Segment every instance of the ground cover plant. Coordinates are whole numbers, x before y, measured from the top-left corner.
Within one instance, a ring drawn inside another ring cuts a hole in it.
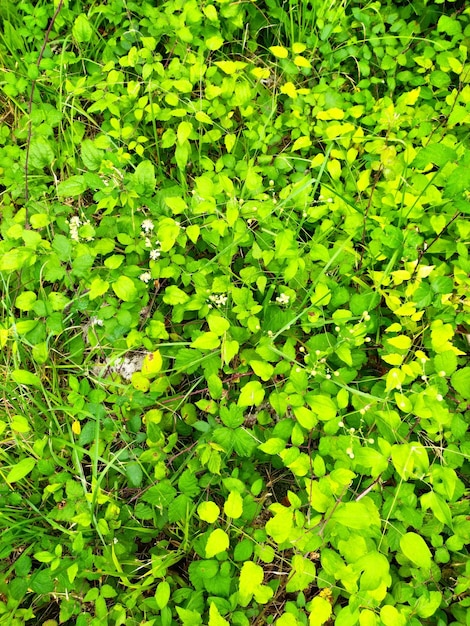
[[[469,625],[469,454],[470,220],[470,11],[464,3],[415,1],[249,0],[90,1],[3,0],[0,6],[0,274],[2,298],[0,321],[0,624],[171,626],[277,625],[400,626]]]

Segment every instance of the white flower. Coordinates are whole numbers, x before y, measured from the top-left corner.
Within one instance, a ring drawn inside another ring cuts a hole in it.
[[[143,272],[139,277],[139,279],[145,283],[148,283],[151,279],[152,277],[150,272]]]
[[[151,219],[146,219],[142,222],[141,227],[141,229],[147,234],[154,230],[154,224]]]
[[[72,216],[68,222],[70,231],[70,238],[75,241],[79,242],[79,235],[78,231],[81,224],[80,218],[77,216]]]
[[[103,320],[95,316],[92,316],[90,319],[90,325],[93,326],[103,326],[104,323]]]
[[[152,243],[150,238],[149,237],[145,237],[145,247],[150,248],[152,247]]]
[[[354,454],[352,448],[347,448],[346,450],[346,454],[352,459],[354,458]]]
[[[159,250],[157,249],[152,249],[150,252],[150,259],[153,260],[157,260],[160,256],[161,254]]]
[[[290,296],[284,293],[281,293],[280,296],[276,297],[276,302],[280,303],[278,304],[286,305],[289,303],[290,297]]]
[[[227,295],[223,294],[213,294],[208,297],[210,301],[218,306],[225,306],[225,303],[226,305],[228,299]]]

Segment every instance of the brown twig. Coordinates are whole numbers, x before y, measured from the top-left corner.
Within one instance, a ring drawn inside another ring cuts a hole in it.
[[[30,95],[27,108],[28,120],[28,131],[26,143],[25,158],[25,209],[26,213],[25,218],[25,228],[29,228],[28,219],[28,210],[27,205],[29,198],[29,187],[28,183],[30,147],[32,136],[32,124],[31,117],[33,101],[37,78],[32,80]],[[64,0],[60,0],[57,7],[46,31],[45,36],[36,64],[38,71],[41,62],[54,24],[62,7]]]

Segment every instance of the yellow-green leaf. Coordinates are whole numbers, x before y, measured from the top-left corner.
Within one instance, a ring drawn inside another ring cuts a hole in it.
[[[211,558],[217,554],[225,551],[229,546],[229,537],[227,533],[223,530],[219,528],[212,531],[208,538],[205,550],[205,554],[206,558]]]
[[[161,371],[162,365],[162,358],[160,352],[158,350],[147,355],[144,359],[142,366],[142,374],[146,376],[153,376]]]
[[[280,46],[273,46],[269,47],[270,52],[277,58],[278,58],[282,59],[287,58],[289,53],[287,48]]]

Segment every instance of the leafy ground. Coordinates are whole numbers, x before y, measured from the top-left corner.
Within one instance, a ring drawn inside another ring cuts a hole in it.
[[[464,3],[306,0],[206,0],[53,2],[4,0],[0,3],[0,153],[1,211],[0,278],[3,292],[0,325],[0,624],[168,626],[277,625],[400,626],[469,625],[469,443],[470,227],[470,11]]]

